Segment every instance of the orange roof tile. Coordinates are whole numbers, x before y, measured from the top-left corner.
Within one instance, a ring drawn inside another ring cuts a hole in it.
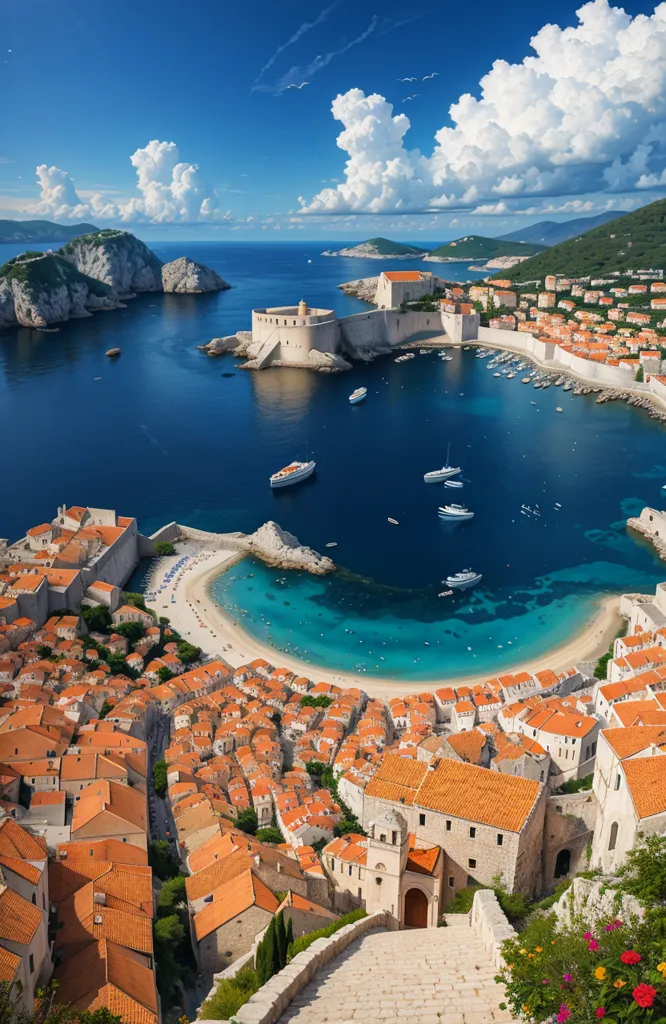
[[[198,941],[236,917],[251,906],[256,906],[272,914],[276,912],[279,904],[276,898],[263,882],[249,869],[236,878],[219,887],[213,894],[213,900],[194,916],[194,930]]]
[[[1,946],[0,947],[0,982],[11,984],[14,980],[21,962],[21,957]]]
[[[535,781],[494,771],[450,759],[442,759],[432,771],[427,772],[415,802],[419,806],[466,820],[474,821],[507,831],[520,832],[529,817],[542,789],[541,785]]]
[[[0,894],[0,939],[26,946],[30,944],[43,919],[42,913],[37,907],[9,888],[5,888]]]
[[[403,802],[411,805],[428,769],[427,764],[412,759],[391,755],[385,757],[376,773],[366,788],[366,795],[385,800]]]
[[[625,728],[613,728],[603,730],[602,734],[619,759],[629,758],[653,745],[661,747],[666,745],[666,728],[659,726],[632,726]]]
[[[639,820],[658,814],[666,812],[666,755],[654,757],[641,757],[624,760],[623,767],[626,779]]]

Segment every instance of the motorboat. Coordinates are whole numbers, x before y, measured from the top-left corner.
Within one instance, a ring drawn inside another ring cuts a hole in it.
[[[439,508],[438,513],[439,517],[444,519],[459,520],[468,520],[474,517],[475,513],[469,510],[466,506],[453,503]]]
[[[448,479],[445,482],[444,486],[450,488],[462,488],[464,485],[463,481],[459,480]]]
[[[498,378],[502,376],[503,375],[499,372],[496,372],[492,375],[496,378]]]
[[[453,590],[449,589],[438,593],[438,597],[441,598],[450,596],[453,594]]]
[[[566,391],[571,391],[574,387],[574,382],[570,380],[563,386],[563,390]]]
[[[367,394],[367,387],[360,387],[355,390],[349,397],[349,404],[358,404],[366,398]]]
[[[454,476],[461,472],[461,467],[452,467],[449,462],[450,448],[450,444],[447,448],[447,460],[444,466],[437,470],[431,471],[424,474],[424,480],[426,483],[437,482],[441,482],[446,480],[450,477]]]
[[[556,406],[556,411],[557,413],[561,413],[563,412],[563,408],[558,406],[557,408]]]
[[[271,488],[277,488],[291,485],[303,481],[312,475],[317,464],[313,460],[305,462],[294,461],[270,477],[270,484]]]
[[[476,585],[482,578],[482,574],[476,572],[470,569],[467,569],[453,575],[449,576],[442,582],[450,588],[459,588]]]
[[[523,380],[521,381],[523,384],[527,384],[531,383],[531,377],[527,376],[521,379]]]
[[[399,525],[399,523],[396,519],[389,517],[388,518],[388,522],[392,524],[393,525]]]
[[[513,371],[507,374],[507,379],[513,379],[516,375],[517,374]]]

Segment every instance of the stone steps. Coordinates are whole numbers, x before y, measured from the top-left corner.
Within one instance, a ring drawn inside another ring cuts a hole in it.
[[[496,971],[481,943],[471,930],[466,915],[444,928],[387,932],[371,932],[357,940],[318,974],[297,996],[281,1017],[279,1024],[353,1024],[362,1020],[368,1024],[386,1021],[407,1021],[411,1024],[498,1024],[512,1020],[510,1012],[498,1009],[505,993],[494,981]]]

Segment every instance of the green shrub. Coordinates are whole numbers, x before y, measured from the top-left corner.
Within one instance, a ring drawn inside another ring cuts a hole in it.
[[[593,783],[593,773],[592,773],[580,779],[572,779],[568,780],[552,792],[555,795],[575,794],[581,791],[591,790]]]
[[[155,792],[162,797],[166,795],[168,787],[168,777],[167,779],[168,767],[166,761],[160,760],[155,763],[153,767],[153,776]]]
[[[174,545],[172,542],[164,541],[154,543],[154,550],[157,555],[162,556],[171,556],[176,554],[176,550]]]
[[[229,1020],[251,997],[260,987],[259,981],[256,971],[249,966],[240,970],[234,978],[221,980],[212,996],[204,1002],[201,1011],[202,1018],[216,1020]]]
[[[666,836],[640,834],[634,848],[628,852],[625,862],[618,872],[620,879],[619,888],[624,892],[636,897],[642,905],[648,909],[655,906],[663,906],[666,901]]]
[[[490,887],[478,884],[461,889],[456,892],[452,901],[446,908],[445,912],[448,914],[466,914],[470,913],[475,893],[480,890]]]
[[[299,953],[305,951],[316,939],[330,937],[347,924],[351,924],[367,916],[367,912],[360,908],[340,917],[337,921],[326,927],[312,932],[298,938],[294,941],[290,943],[287,956],[287,962],[290,962]]]
[[[507,1001],[514,1016],[536,1022],[556,1018],[562,1024],[570,1018],[573,1024],[596,1024],[601,1018],[616,1024],[663,1019],[666,1008],[666,980],[656,966],[664,964],[663,930],[658,935],[652,921],[635,919],[628,921],[603,920],[590,927],[576,920],[571,926],[558,930],[555,914],[547,917],[535,916],[517,938],[503,942],[502,952],[506,965],[496,979],[505,985]],[[636,956],[636,963],[628,963],[620,958],[631,950]],[[639,985],[650,1001],[641,1004],[636,995]]]
[[[256,835],[256,839],[261,842],[267,843],[280,844],[284,841],[280,830],[271,826],[263,828],[257,830]]]

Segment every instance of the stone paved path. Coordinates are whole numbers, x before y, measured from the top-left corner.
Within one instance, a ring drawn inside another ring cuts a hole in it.
[[[512,1020],[510,1013],[499,1009],[504,996],[503,989],[493,981],[497,971],[463,917],[460,922],[446,928],[387,932],[371,932],[355,942],[316,976],[283,1013],[278,1024],[350,1024],[362,1020],[368,1023],[403,1020],[406,1024],[493,1024]]]

